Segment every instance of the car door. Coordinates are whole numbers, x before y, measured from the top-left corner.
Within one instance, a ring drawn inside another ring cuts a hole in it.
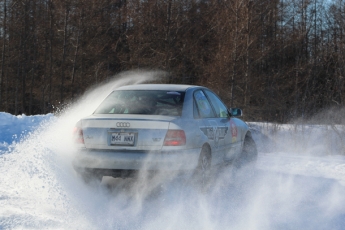
[[[202,132],[206,135],[209,141],[208,141],[211,147],[213,157],[212,158],[213,163],[216,164],[222,162],[225,154],[227,144],[225,137],[229,129],[229,114],[225,106],[223,109],[222,102],[210,91],[201,89],[194,92],[195,103],[197,108],[198,115],[203,122],[202,123],[203,125],[199,127]]]
[[[231,152],[232,144],[233,144],[232,139],[233,130],[231,126],[233,122],[232,122],[230,114],[228,111],[227,107],[225,105],[217,95],[213,92],[209,90],[204,90],[205,93],[211,103],[211,104],[214,109],[217,119],[217,124],[216,139],[218,139],[219,145],[220,150],[222,154],[222,160],[225,159],[227,155]]]

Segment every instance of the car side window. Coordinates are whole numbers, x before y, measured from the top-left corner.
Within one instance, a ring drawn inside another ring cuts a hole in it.
[[[194,92],[194,98],[196,103],[197,111],[199,112],[199,116],[198,117],[195,113],[193,117],[208,118],[216,117],[210,104],[207,98],[203,92],[204,91],[198,90]]]
[[[227,107],[224,104],[214,93],[208,90],[205,90],[205,92],[215,110],[217,117],[226,118],[230,117]]]

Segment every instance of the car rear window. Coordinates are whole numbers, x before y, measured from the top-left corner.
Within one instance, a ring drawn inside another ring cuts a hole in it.
[[[181,116],[182,109],[184,98],[185,93],[179,91],[145,90],[118,90],[112,92],[99,106],[94,113],[97,114],[137,114],[156,115],[177,116]]]

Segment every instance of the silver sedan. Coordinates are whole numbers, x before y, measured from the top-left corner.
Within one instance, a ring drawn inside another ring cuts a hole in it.
[[[156,171],[165,170],[193,170],[204,178],[208,175],[211,167],[228,163],[233,163],[237,167],[256,161],[257,155],[256,147],[247,124],[238,118],[243,112],[239,109],[228,109],[217,95],[206,87],[187,85],[157,84],[140,84],[120,87],[113,91],[99,106],[93,114],[80,120],[77,124],[74,131],[78,149],[74,163],[74,168],[87,182],[91,178],[101,179],[103,176],[128,177],[141,170]]]

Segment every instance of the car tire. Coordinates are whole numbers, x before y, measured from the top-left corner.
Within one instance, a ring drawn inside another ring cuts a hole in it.
[[[210,184],[211,170],[211,151],[209,146],[203,146],[202,150],[201,150],[198,162],[198,165],[196,169],[196,178],[198,187],[204,192],[208,190]]]
[[[243,148],[241,153],[235,160],[234,164],[235,168],[239,169],[245,166],[253,166],[254,168],[254,165],[257,160],[258,154],[256,145],[252,137],[248,135],[246,135],[244,142]]]

